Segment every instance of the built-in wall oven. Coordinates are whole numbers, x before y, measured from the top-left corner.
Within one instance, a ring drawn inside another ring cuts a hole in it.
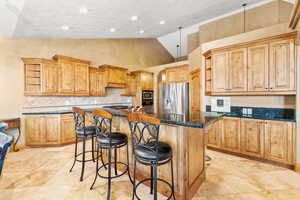
[[[154,102],[154,94],[153,90],[143,90],[142,93],[142,106],[153,106]]]

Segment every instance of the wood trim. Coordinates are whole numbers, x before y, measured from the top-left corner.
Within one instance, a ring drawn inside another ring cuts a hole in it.
[[[165,68],[165,70],[172,69],[172,70],[175,69],[187,68],[190,66],[187,64],[183,64],[185,65],[182,65],[170,67]]]
[[[145,71],[141,70],[136,70],[138,71],[133,71],[129,73],[131,74],[135,74],[133,75],[140,73],[147,73],[153,75],[155,74],[152,72]]]
[[[54,54],[53,59],[57,61],[62,60],[66,60],[71,62],[75,62],[82,63],[90,65],[91,62],[89,61],[80,59],[67,56],[59,55],[55,55]]]
[[[270,91],[266,92],[223,92],[216,92],[206,93],[210,96],[241,96],[274,96],[285,95],[289,95],[293,96],[296,95],[296,91],[294,89],[293,91],[289,91],[275,92]]]
[[[100,65],[99,68],[105,69],[109,68],[113,69],[117,69],[127,71],[129,70],[126,68],[116,66],[110,65],[104,64],[106,65]]]
[[[300,172],[300,163],[299,163],[295,165],[294,170],[294,171],[299,172]]]
[[[262,44],[266,43],[267,42],[273,42],[274,40],[291,39],[295,39],[297,35],[297,31],[293,32],[283,34],[270,37],[263,38],[242,43],[230,45],[228,46],[217,48],[209,50],[212,54],[216,52],[228,51],[232,49],[239,48],[244,48],[248,47],[252,45],[257,45],[257,43]],[[202,54],[205,55],[203,56],[207,55],[207,52],[206,52]]]
[[[289,27],[292,29],[295,29],[298,24],[300,17],[300,0],[296,0],[295,4],[294,5],[290,19]]]
[[[193,75],[200,72],[200,69],[195,69],[191,71],[190,70],[190,75]]]
[[[25,64],[42,64],[40,63],[49,64],[57,64],[57,62],[53,60],[40,58],[26,58],[22,57],[21,59],[24,63]]]

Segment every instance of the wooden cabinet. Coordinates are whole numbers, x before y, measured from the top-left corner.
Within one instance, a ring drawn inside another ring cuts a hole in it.
[[[200,69],[199,69],[192,71],[190,74],[190,98],[191,112],[195,112],[200,111]]]
[[[229,52],[228,76],[227,79],[229,87],[228,90],[231,92],[242,92],[247,91],[247,49],[245,48],[240,48],[242,49],[237,49],[230,51]]]
[[[172,67],[166,69],[165,71],[166,75],[166,81],[165,81],[167,84],[170,83],[187,82],[189,81],[188,78],[189,76],[188,65],[184,65],[180,66]]]
[[[237,44],[208,51],[204,53],[206,66],[206,94],[209,95],[290,95],[296,95],[296,79],[295,60],[296,56],[295,43],[296,32],[281,35],[240,44]],[[210,64],[211,66],[211,73],[210,70]]]
[[[24,64],[24,82],[25,80],[24,89],[24,95],[27,96],[33,96],[50,95],[54,95],[57,93],[58,89],[57,80],[58,72],[57,63],[54,61],[45,59],[29,58],[22,58],[22,60]]]
[[[222,132],[221,145],[223,149],[235,152],[239,152],[240,150],[240,118],[226,117],[224,117],[221,122],[222,129],[221,127]]]
[[[226,92],[229,88],[229,84],[228,69],[228,52],[221,52],[212,55],[212,92],[216,93],[220,92],[222,93]]]
[[[105,87],[116,88],[122,88],[126,87],[127,79],[127,75],[128,69],[114,66],[108,65],[103,65],[98,67],[104,70],[104,74],[105,80],[104,79]]]
[[[128,73],[127,76],[127,81],[126,86],[124,90],[124,94],[123,92],[122,96],[135,96],[137,91],[137,77],[136,75],[132,73]]]
[[[66,115],[61,115],[60,125],[61,129],[61,139],[62,143],[70,143],[75,142],[75,126],[73,116],[73,114],[64,114]]]
[[[269,85],[269,48],[268,44],[262,44],[251,47],[248,48],[248,91],[251,92],[261,92],[268,91]]]
[[[35,147],[46,146],[55,146],[70,143],[75,141],[74,125],[73,116],[72,114],[65,114],[61,115],[29,115],[25,117],[25,123],[26,145],[29,146]]]
[[[106,92],[104,80],[104,71],[98,68],[92,67],[90,67],[89,72],[89,88],[90,96],[105,96],[106,94]]]
[[[295,125],[296,124],[287,122],[271,121],[266,121],[265,128],[265,158],[269,160],[276,161],[282,163],[290,164],[294,164],[295,154]]]
[[[89,67],[90,63],[91,62],[78,59],[65,56],[56,55],[52,58],[58,62],[58,70],[59,74],[58,89],[59,95],[70,96],[88,96],[89,94]]]
[[[221,132],[222,130],[220,126],[221,124],[221,120],[218,120],[220,121],[214,123],[214,124],[209,131],[207,135],[207,145],[211,147],[220,148],[221,146],[221,140],[222,132]]]
[[[241,119],[241,152],[244,154],[256,157],[263,158],[264,154],[264,120],[248,119]]]
[[[269,89],[272,91],[288,91],[295,90],[295,47],[294,43],[295,43],[294,39],[290,39],[286,40],[278,41],[270,43],[270,72],[269,77],[270,75]]]

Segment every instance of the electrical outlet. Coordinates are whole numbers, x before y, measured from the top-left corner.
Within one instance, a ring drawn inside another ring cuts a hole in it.
[[[247,108],[243,108],[242,110],[242,114],[245,115],[247,115]]]
[[[249,115],[253,115],[252,114],[253,109],[252,108],[248,108],[247,114]]]

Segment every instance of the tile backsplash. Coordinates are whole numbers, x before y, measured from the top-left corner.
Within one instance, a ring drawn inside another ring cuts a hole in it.
[[[103,97],[62,97],[56,96],[46,97],[25,97],[24,102],[24,108],[29,107],[33,107],[54,106],[58,106],[77,105],[99,104],[112,103],[122,103],[131,104],[132,102],[132,97],[121,96],[120,94],[123,92],[123,89],[109,88],[107,90],[107,96]]]

